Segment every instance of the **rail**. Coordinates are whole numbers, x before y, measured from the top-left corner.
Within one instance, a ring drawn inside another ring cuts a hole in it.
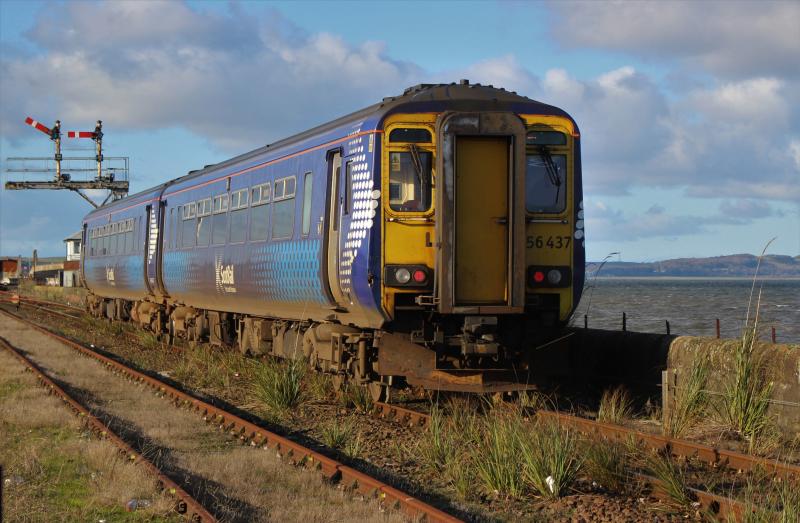
[[[179,500],[175,508],[178,513],[186,515],[192,522],[215,522],[216,520],[203,506],[176,483],[162,472],[151,462],[137,452],[99,419],[62,389],[35,363],[23,354],[5,338],[0,337],[0,346],[19,360],[24,366],[32,371],[44,387],[64,401],[76,415],[83,419],[87,426],[97,435],[111,442],[133,462],[141,466],[157,478],[162,488]]]
[[[376,497],[389,507],[400,509],[413,518],[422,518],[431,523],[454,523],[460,520],[404,492],[322,454],[246,420],[178,389],[162,381],[138,371],[70,339],[55,333],[13,313],[3,310],[1,312],[70,347],[82,354],[100,361],[111,371],[146,385],[178,406],[187,408],[201,414],[206,422],[217,424],[222,430],[246,444],[272,450],[289,459],[296,465],[303,465],[320,471],[326,479],[358,492],[363,495]]]

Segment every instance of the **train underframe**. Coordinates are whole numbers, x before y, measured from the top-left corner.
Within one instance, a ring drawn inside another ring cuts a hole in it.
[[[204,310],[182,305],[166,305],[153,302],[103,298],[90,293],[87,299],[87,308],[92,315],[115,321],[130,321],[158,335],[168,344],[182,339],[190,344],[205,343],[239,350],[242,354],[306,360],[314,370],[331,374],[336,388],[341,389],[349,382],[366,387],[377,402],[386,399],[391,388],[406,385],[431,390],[484,393],[534,389],[530,372],[530,349],[556,338],[560,331],[557,311],[542,309],[522,315],[504,316],[470,316],[454,315],[440,316],[433,312],[406,314],[391,323],[392,330],[362,329],[348,325],[258,317],[228,312]]]

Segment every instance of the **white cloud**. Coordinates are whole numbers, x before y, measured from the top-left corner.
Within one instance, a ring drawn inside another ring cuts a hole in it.
[[[90,122],[101,116],[106,121],[133,130],[179,125],[233,152],[254,147],[333,118],[410,85],[422,72],[416,65],[387,58],[383,44],[368,41],[354,47],[332,33],[307,36],[271,11],[260,17],[246,15],[233,7],[226,15],[197,11],[179,2],[112,2],[97,4],[75,3],[51,6],[28,34],[45,52],[35,57],[10,57],[3,60],[1,86],[4,104],[0,116],[0,133],[9,138],[22,131],[20,114],[30,114],[47,122],[57,114],[64,122]]]
[[[725,76],[738,77],[773,75],[800,76],[796,58],[800,55],[800,3],[788,1],[740,1],[734,2],[712,1],[673,1],[667,2],[550,2],[555,14],[555,22],[552,26],[552,35],[566,47],[588,47],[621,51],[646,58],[672,58],[688,65]]]

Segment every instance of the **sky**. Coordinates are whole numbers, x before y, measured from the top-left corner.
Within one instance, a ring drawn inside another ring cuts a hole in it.
[[[48,125],[60,118],[64,130],[92,130],[97,119],[103,119],[105,155],[131,157],[131,193],[274,141],[371,104],[415,84],[468,80],[502,87],[566,110],[579,123],[582,140],[587,259],[598,260],[615,251],[623,262],[759,252],[772,237],[771,253],[800,256],[800,2],[600,2],[512,2],[302,2],[120,1],[114,2],[2,0],[0,4],[0,165],[3,181],[20,177],[6,172],[6,157],[52,156],[52,142],[23,122],[28,115]],[[75,194],[59,191],[0,191],[0,255],[64,255],[63,239],[77,230],[89,205]],[[64,156],[88,153],[67,149]]]

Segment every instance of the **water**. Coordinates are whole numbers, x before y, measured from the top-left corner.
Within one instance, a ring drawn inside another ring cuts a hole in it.
[[[672,335],[716,336],[715,319],[720,318],[722,337],[739,337],[746,318],[752,280],[740,279],[699,279],[599,278],[587,281],[583,297],[573,319],[574,326],[582,326],[588,309],[588,326],[594,328],[621,329],[623,311],[627,316],[627,329],[633,331],[662,333],[666,331],[665,320],[669,320]],[[766,280],[757,282],[751,310],[751,321],[754,315],[759,286],[762,291],[759,312],[760,337],[764,340],[770,339],[770,328],[775,326],[777,343],[800,343],[800,280]]]

